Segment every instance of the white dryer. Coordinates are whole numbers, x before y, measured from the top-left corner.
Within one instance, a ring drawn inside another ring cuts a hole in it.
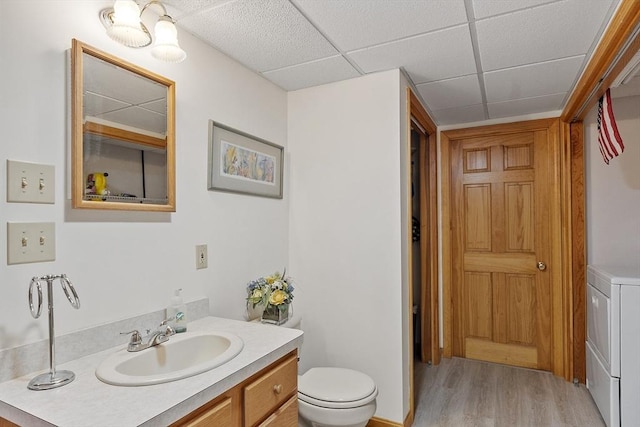
[[[625,427],[640,426],[640,267],[587,266],[587,340],[586,344],[587,386],[608,427]]]

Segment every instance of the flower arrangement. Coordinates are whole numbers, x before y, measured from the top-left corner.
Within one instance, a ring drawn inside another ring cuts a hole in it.
[[[293,300],[293,294],[294,288],[292,279],[284,274],[277,272],[271,275],[263,277],[250,281],[247,285],[247,307],[255,308],[259,306],[263,308],[262,318],[263,322],[275,323],[280,324],[287,320],[289,311],[289,306]]]

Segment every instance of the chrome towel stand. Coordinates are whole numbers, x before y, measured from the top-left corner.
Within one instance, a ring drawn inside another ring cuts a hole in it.
[[[59,279],[63,290],[66,296],[73,308],[79,309],[80,305],[80,301],[74,287],[65,274],[58,275],[48,275],[40,277],[33,277],[30,283],[28,297],[31,314],[36,320],[41,315],[43,299],[41,281],[47,281],[47,287],[49,328],[49,347],[50,369],[49,373],[38,375],[29,382],[28,389],[35,390],[46,390],[60,387],[69,383],[75,379],[75,375],[73,372],[64,370],[56,371],[55,366],[55,345],[54,322],[53,291],[53,281]],[[34,290],[37,290],[37,308],[34,304],[33,298]]]

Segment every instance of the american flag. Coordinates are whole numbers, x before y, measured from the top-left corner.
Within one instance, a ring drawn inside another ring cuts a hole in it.
[[[599,101],[597,122],[599,149],[606,164],[609,164],[609,160],[617,156],[624,151],[624,144],[618,130],[614,116],[610,92],[608,88],[606,92]]]

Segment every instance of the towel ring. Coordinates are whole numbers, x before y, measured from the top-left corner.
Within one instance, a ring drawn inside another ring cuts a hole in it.
[[[31,390],[47,390],[66,385],[75,379],[75,374],[71,371],[55,369],[55,343],[54,320],[53,287],[53,280],[60,279],[61,286],[70,304],[77,310],[80,306],[80,301],[74,287],[65,274],[58,275],[47,275],[40,277],[32,277],[29,287],[28,298],[30,311],[32,316],[37,319],[41,315],[43,298],[41,281],[46,281],[47,286],[49,331],[49,351],[50,369],[48,373],[44,373],[35,377],[28,383],[27,388]],[[37,310],[34,302],[34,287],[37,291]]]
[[[66,274],[62,274],[60,277],[61,286],[68,300],[74,309],[79,309],[80,305],[80,301],[78,296],[73,285],[69,279],[67,278]],[[69,291],[71,291],[71,296]]]
[[[43,297],[42,292],[42,288],[38,277],[33,277],[30,283],[28,296],[30,311],[33,318],[36,319],[40,317],[42,309],[42,301]],[[36,288],[38,296],[38,306],[36,311],[33,302],[33,294],[34,284]]]

